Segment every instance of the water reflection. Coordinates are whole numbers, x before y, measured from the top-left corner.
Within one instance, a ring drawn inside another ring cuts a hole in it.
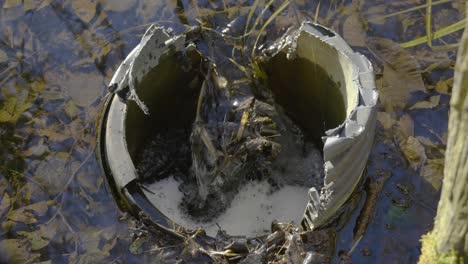
[[[94,151],[96,147],[96,127],[108,82],[118,65],[136,44],[149,23],[156,22],[179,31],[185,30],[184,24],[195,25],[202,22],[204,26],[236,36],[245,33],[244,27],[252,5],[257,2],[258,6],[251,19],[262,25],[283,2],[275,1],[262,12],[267,3],[254,1],[151,1],[145,0],[111,1],[76,0],[60,1],[49,0],[35,1],[6,0],[0,2],[0,205],[1,232],[0,250],[5,258],[15,262],[47,261],[58,262],[105,262],[154,261],[153,255],[161,252],[151,250],[141,255],[143,244],[134,239],[140,235],[135,228],[138,223],[119,209],[98,166]],[[440,188],[447,131],[448,102],[452,81],[455,50],[448,45],[460,39],[460,30],[435,41],[433,45],[448,48],[432,49],[425,44],[405,49],[396,44],[410,41],[425,34],[424,9],[392,15],[396,12],[417,7],[422,1],[369,1],[295,1],[266,28],[269,34],[259,39],[267,43],[302,19],[315,19],[342,34],[347,41],[373,61],[377,74],[381,100],[378,129],[368,168],[368,176],[378,180],[384,170],[392,173],[378,197],[375,213],[364,235],[352,252],[348,254],[353,244],[353,228],[361,210],[356,210],[337,237],[336,262],[348,259],[358,263],[416,262],[419,254],[419,237],[431,228]],[[464,2],[460,0],[433,6],[434,29],[438,30],[463,19]],[[247,39],[251,46],[257,36]],[[164,255],[168,260],[174,255]]]

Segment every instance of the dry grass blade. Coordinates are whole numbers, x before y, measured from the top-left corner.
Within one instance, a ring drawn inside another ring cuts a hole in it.
[[[437,39],[445,36],[460,30],[464,29],[465,18],[461,20],[441,29],[433,33],[433,38],[431,39]],[[402,47],[406,48],[411,47],[425,43],[429,41],[429,37],[427,35],[422,37],[415,39],[411,41],[400,44]]]
[[[198,100],[197,105],[196,115],[195,120],[196,122],[200,121],[200,116],[202,104],[206,91],[206,81],[204,81],[201,87],[201,89]]]
[[[322,2],[319,2],[317,6],[315,11],[314,22],[317,23],[318,21],[319,14],[320,8],[320,3]]]
[[[432,46],[432,30],[431,26],[432,22],[431,16],[432,18],[432,0],[427,0],[426,6],[427,4],[425,20],[426,30],[426,34],[428,38],[428,44],[431,48]]]
[[[240,141],[243,135],[244,130],[247,123],[249,117],[249,113],[248,111],[244,111],[243,116],[242,114],[241,122],[237,135],[237,141]]]
[[[272,4],[273,4],[274,0],[270,0],[266,5],[260,14],[256,19],[254,23],[251,28],[247,34],[251,34],[259,23],[264,14],[269,8]]]
[[[244,36],[248,35],[247,34],[248,28],[250,24],[250,22],[255,11],[260,1],[261,0],[255,0],[255,1],[250,10],[248,15],[244,31]]]
[[[286,8],[289,4],[290,2],[289,1],[285,1],[272,15],[261,28],[258,34],[255,42],[253,47],[251,57],[253,58],[255,54],[255,51],[257,47],[258,42],[262,34],[265,30],[268,25]]]

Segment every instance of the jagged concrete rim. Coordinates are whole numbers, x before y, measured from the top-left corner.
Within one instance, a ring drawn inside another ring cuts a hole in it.
[[[355,189],[363,174],[373,142],[375,130],[376,116],[376,107],[378,96],[376,88],[374,71],[371,63],[365,56],[352,50],[342,37],[332,30],[312,22],[304,22],[300,28],[298,36],[306,34],[312,36],[333,47],[344,57],[348,59],[353,68],[353,84],[358,94],[356,106],[352,109],[343,123],[336,128],[328,130],[323,138],[324,146],[323,150],[324,156],[325,185],[320,191],[313,187],[309,191],[309,201],[304,214],[304,224],[311,230],[327,223],[344,204]]]

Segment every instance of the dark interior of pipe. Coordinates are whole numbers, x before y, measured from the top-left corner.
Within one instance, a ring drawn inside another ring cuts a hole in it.
[[[340,90],[340,83],[335,83],[324,69],[318,65],[304,58],[297,57],[293,59],[287,59],[285,53],[279,53],[264,65],[265,70],[268,77],[268,86],[273,92],[275,97],[275,101],[284,108],[286,112],[313,140],[321,146],[321,138],[327,130],[332,129],[340,125],[346,118],[345,102],[342,94]]]

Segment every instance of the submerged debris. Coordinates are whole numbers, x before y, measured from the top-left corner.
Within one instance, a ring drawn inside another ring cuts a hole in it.
[[[304,134],[274,101],[271,91],[267,100],[260,100],[253,93],[253,87],[244,88],[242,94],[236,91],[220,88],[215,80],[219,76],[211,75],[206,79],[200,95],[199,110],[191,135],[192,161],[193,160],[192,172],[195,176],[199,192],[189,198],[190,204],[188,210],[199,217],[204,216],[210,218],[224,210],[228,206],[240,187],[250,180],[268,180],[273,186],[297,185],[310,187],[316,184],[321,185],[323,177],[321,169],[323,163],[319,151],[312,143],[307,141]],[[252,79],[250,86],[256,85]]]

